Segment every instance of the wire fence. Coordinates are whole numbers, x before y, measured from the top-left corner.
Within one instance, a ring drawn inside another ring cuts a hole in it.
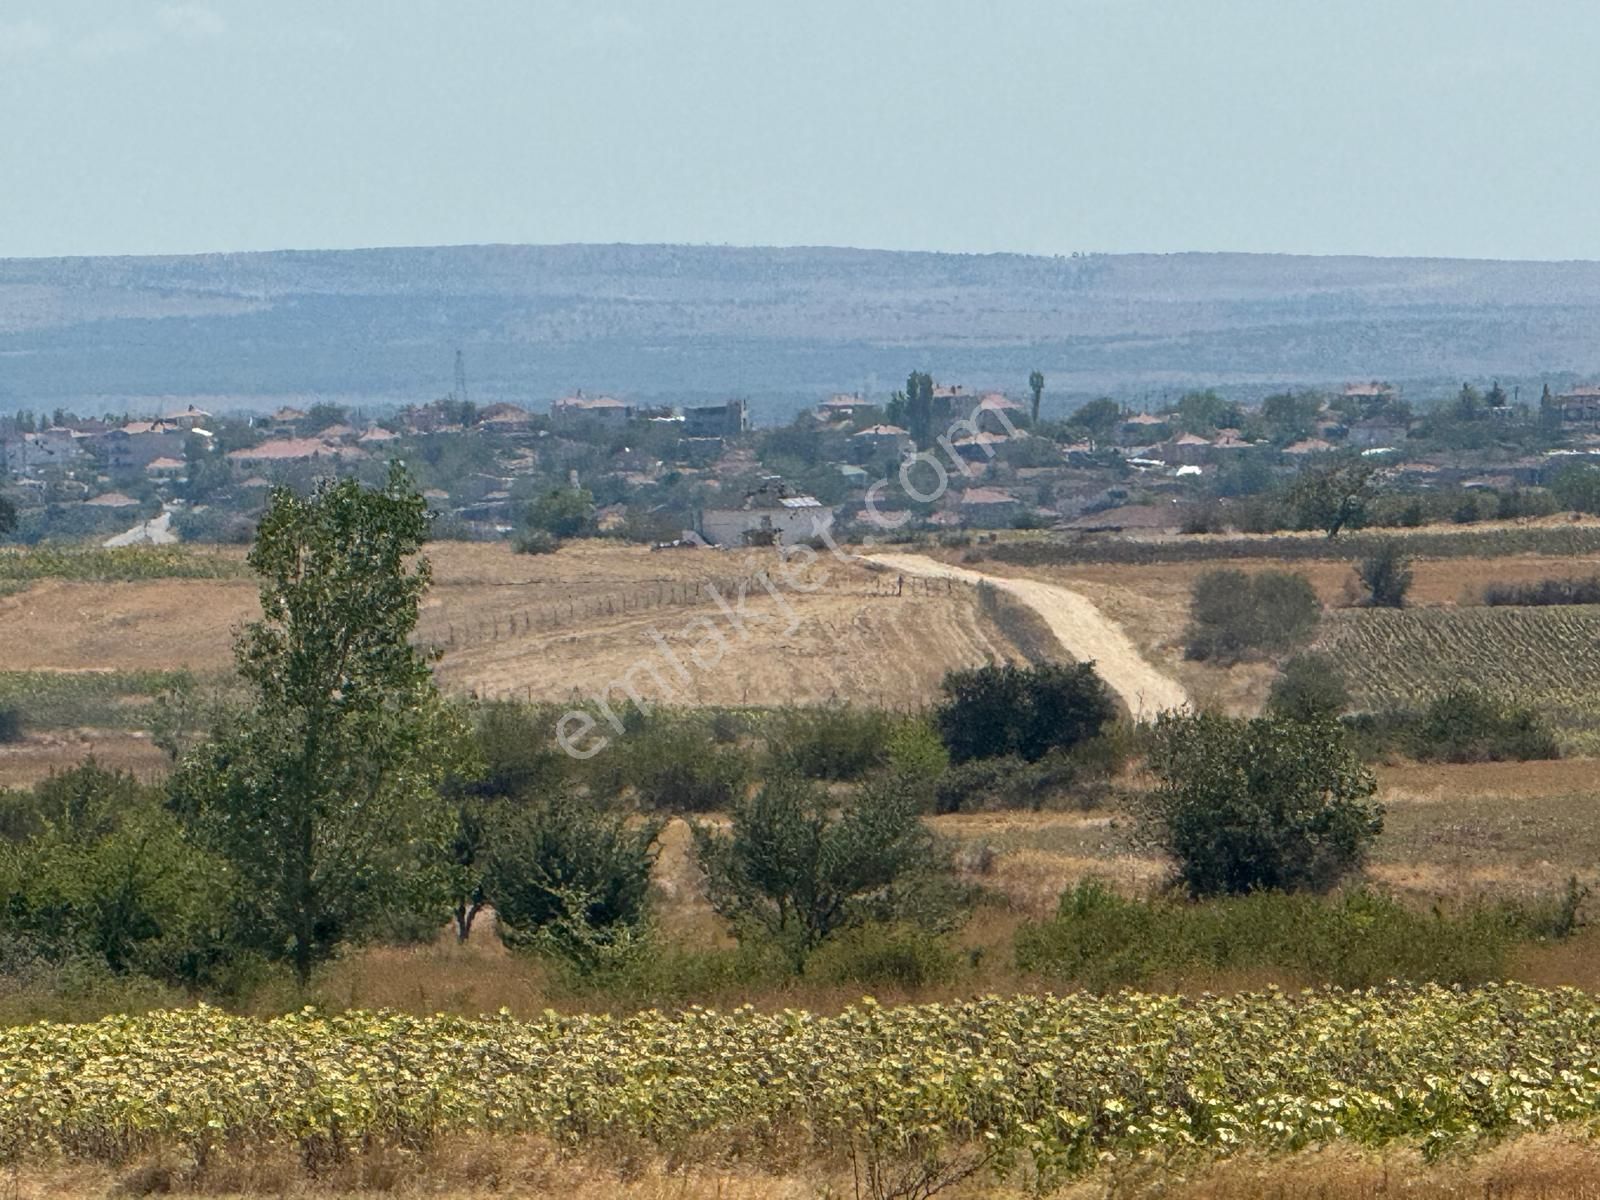
[[[661,582],[624,591],[576,597],[527,607],[510,607],[487,616],[451,615],[425,615],[418,623],[416,641],[441,652],[593,623],[608,618],[654,610],[706,606],[717,612],[717,596],[730,605],[737,605],[741,594],[759,599],[768,596],[762,575]],[[826,588],[828,596],[925,596],[950,595],[963,585],[952,579],[876,574],[843,588]],[[783,580],[764,577],[773,590],[784,596],[812,594],[786,585]]]

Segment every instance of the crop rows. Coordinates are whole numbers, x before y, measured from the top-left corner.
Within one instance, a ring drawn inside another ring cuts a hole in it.
[[[1600,997],[1507,984],[1465,991],[1434,987],[1215,996],[1033,996],[886,1009],[867,1001],[836,1016],[698,1010],[632,1016],[419,1018],[386,1012],[246,1018],[204,1008],[70,1025],[39,1024],[0,1031],[0,1156],[11,1160],[60,1153],[110,1160],[164,1146],[204,1155],[231,1145],[291,1144],[312,1157],[377,1144],[419,1145],[467,1131],[542,1134],[571,1147],[618,1134],[669,1149],[720,1144],[760,1156],[769,1140],[804,1140],[819,1152],[929,1158],[978,1152],[1000,1170],[1022,1163],[1056,1176],[1090,1167],[1104,1154],[1286,1150],[1338,1140],[1374,1145],[1399,1140],[1433,1153],[1505,1134],[1600,1117]]]
[[[1342,611],[1328,615],[1319,644],[1331,654],[1346,679],[1356,706],[1369,709],[1416,706],[1459,683],[1476,687],[1537,707],[1560,724],[1582,723],[1600,707],[1600,606],[1535,607],[1477,607]]]
[[[242,558],[214,552],[203,552],[177,547],[42,547],[0,550],[0,583],[28,582],[49,578],[86,582],[116,582],[171,578],[237,578],[250,574]]]

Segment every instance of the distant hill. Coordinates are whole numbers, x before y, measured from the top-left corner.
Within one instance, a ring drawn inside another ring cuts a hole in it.
[[[1600,374],[1600,264],[1219,254],[1121,255],[1057,258],[802,248],[574,245],[377,249],[112,258],[0,260],[0,407],[140,408],[155,397],[185,397],[244,408],[318,396],[372,404],[429,400],[451,390],[454,350],[463,350],[473,400],[518,400],[538,408],[572,387],[670,403],[742,393],[768,421],[833,390],[890,392],[915,367],[944,380],[1023,391],[1032,367],[1046,372],[1050,400],[1107,392],[1133,401],[1198,384],[1220,384],[1246,396],[1274,386],[1377,377],[1422,385],[1492,376],[1525,384]]]

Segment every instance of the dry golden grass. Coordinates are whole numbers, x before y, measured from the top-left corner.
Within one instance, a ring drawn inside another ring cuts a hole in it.
[[[290,1150],[271,1147],[214,1156],[202,1169],[181,1156],[160,1156],[111,1168],[60,1163],[16,1165],[0,1179],[0,1193],[8,1200],[78,1199],[184,1193],[215,1198],[400,1196],[463,1200],[505,1195],[540,1200],[808,1200],[856,1196],[849,1163],[817,1161],[779,1146],[765,1162],[743,1161],[734,1147],[707,1145],[671,1157],[633,1144],[603,1144],[565,1152],[539,1138],[465,1136],[418,1151],[385,1149],[359,1154],[310,1175]],[[1400,1195],[1415,1200],[1597,1200],[1600,1196],[1600,1146],[1577,1128],[1521,1136],[1468,1156],[1427,1164],[1415,1150],[1399,1146],[1379,1151],[1337,1146],[1277,1157],[1247,1155],[1220,1161],[1135,1162],[1110,1165],[1049,1194],[1061,1200],[1369,1200]],[[1019,1200],[1030,1193],[1018,1184],[979,1177],[938,1193],[949,1200]]]
[[[169,768],[168,758],[151,741],[148,735],[117,731],[84,730],[31,734],[18,743],[0,744],[0,788],[20,788],[32,786],[54,772],[70,769],[92,755],[105,768],[129,771],[143,780],[154,781],[164,776]]]

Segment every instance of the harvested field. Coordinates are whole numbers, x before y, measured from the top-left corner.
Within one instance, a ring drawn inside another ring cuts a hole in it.
[[[0,745],[0,789],[29,787],[56,772],[76,766],[91,756],[104,768],[130,771],[141,779],[155,780],[168,771],[168,758],[145,735],[126,732],[84,729],[30,735],[19,742]]]

